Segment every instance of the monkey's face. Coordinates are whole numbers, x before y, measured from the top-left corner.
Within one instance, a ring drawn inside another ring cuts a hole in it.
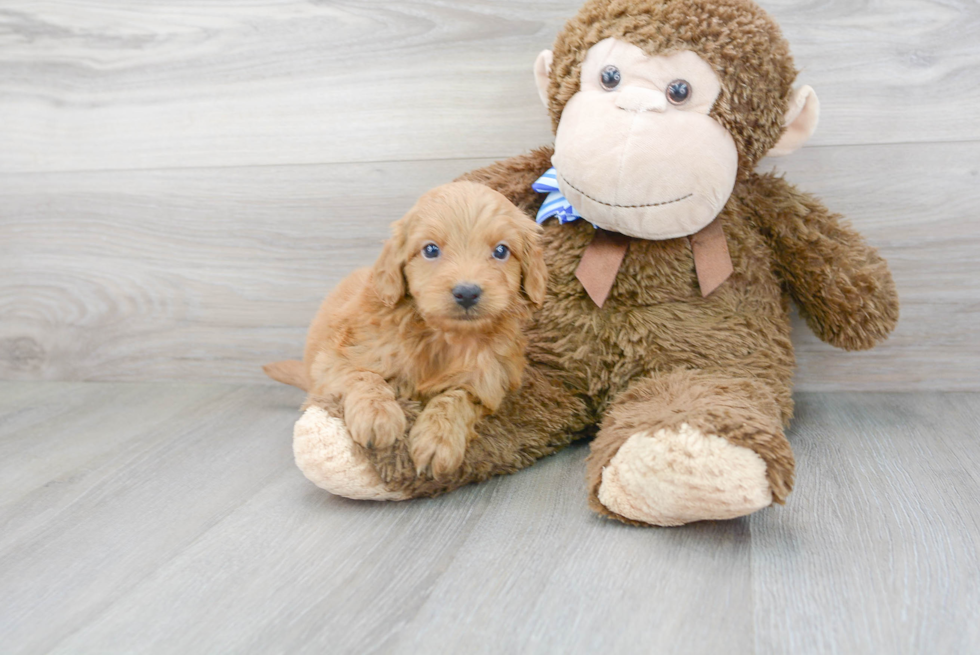
[[[583,217],[603,228],[641,239],[660,240],[692,235],[710,224],[725,206],[733,190],[738,172],[738,150],[730,133],[709,115],[721,91],[721,82],[711,67],[694,52],[684,51],[669,55],[649,56],[635,46],[610,37],[590,49],[582,66],[580,91],[566,104],[557,130],[554,160],[561,191]]]

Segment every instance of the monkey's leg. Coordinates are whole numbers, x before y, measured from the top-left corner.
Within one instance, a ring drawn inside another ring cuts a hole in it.
[[[587,475],[591,507],[599,513],[628,523],[669,526],[704,520],[729,519],[749,514],[775,503],[782,504],[793,486],[794,458],[783,431],[780,408],[773,390],[761,380],[727,377],[725,373],[681,370],[638,381],[612,404],[591,447]]]
[[[463,463],[458,470],[438,480],[418,475],[409,453],[407,436],[388,449],[364,449],[353,442],[342,419],[342,409],[324,402],[311,406],[297,423],[294,435],[294,449],[297,465],[312,482],[334,494],[355,499],[394,500],[436,495],[498,475],[513,473],[562,448],[589,425],[589,416],[584,402],[565,389],[548,369],[531,365],[525,372],[522,388],[507,398],[497,412],[479,422],[475,428],[479,436],[468,444]],[[409,432],[418,412],[408,411]]]

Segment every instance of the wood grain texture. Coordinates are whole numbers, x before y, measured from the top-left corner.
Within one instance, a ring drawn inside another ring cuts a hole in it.
[[[288,436],[302,394],[292,389],[216,385],[0,383],[0,450],[0,480],[11,478],[0,510],[0,642],[9,653],[443,653],[556,652],[757,653],[969,653],[980,649],[980,478],[980,394],[799,394],[799,417],[790,435],[800,461],[798,487],[786,507],[772,508],[746,519],[669,529],[632,528],[598,518],[585,505],[583,444],[519,473],[433,500],[378,504],[337,499],[313,487],[292,465]],[[43,436],[51,458],[62,449],[74,450],[71,464],[59,456],[49,475],[19,476],[22,466],[46,455],[19,447]],[[101,422],[104,440],[77,440],[77,426]]]
[[[433,162],[427,165],[406,164],[273,168],[251,168],[8,176],[0,184],[0,355],[0,377],[64,379],[262,379],[260,364],[284,352],[300,353],[307,325],[325,293],[352,269],[375,261],[392,221],[402,216],[424,190],[453,179],[476,162]]]
[[[155,6],[128,3],[13,0],[0,7],[0,379],[257,381],[262,362],[298,355],[307,323],[323,294],[352,268],[372,262],[387,228],[422,192],[466,170],[550,141],[548,122],[531,83],[529,64],[578,6],[579,0],[543,2],[488,1],[178,2]],[[779,163],[792,180],[851,218],[892,261],[904,305],[900,328],[888,344],[867,354],[841,354],[820,343],[798,321],[799,389],[980,389],[980,342],[975,337],[980,310],[980,226],[975,218],[980,196],[979,43],[980,5],[962,0],[899,0],[889,3],[765,1],[785,29],[807,82],[819,88],[825,113],[814,145]]]
[[[255,2],[244,0],[185,0],[153,4],[102,0],[80,3],[63,0],[5,0],[0,17],[0,172],[297,164],[455,158],[501,158],[549,140],[549,124],[532,84],[531,69],[536,53],[550,46],[562,25],[580,7],[580,0],[554,0],[531,3],[515,0],[377,0],[369,3],[358,0]],[[769,0],[762,3],[781,23],[803,73],[799,82],[814,85],[823,101],[824,115],[815,146],[979,140],[980,68],[980,5],[971,0],[819,1]]]
[[[284,403],[275,410],[253,413],[242,411],[263,398],[270,402],[287,397],[286,390],[199,388],[193,403],[182,384],[139,388],[115,386],[89,391],[88,385],[34,385],[35,398],[20,401],[21,410],[50,414],[50,418],[28,427],[2,427],[3,443],[18,455],[3,459],[3,479],[14,476],[14,489],[8,491],[16,500],[0,507],[0,588],[0,642],[8,652],[45,652],[99,615],[116,598],[194,542],[196,538],[266,485],[269,477],[292,468],[288,428],[296,414]],[[96,439],[75,440],[77,423],[85,433],[88,416],[63,411],[66,399],[81,394],[103,397],[88,399],[97,411],[92,422],[103,424]],[[52,462],[49,475],[22,476],[24,462]],[[48,446],[21,453],[17,445],[42,434]],[[76,450],[74,466],[60,467],[61,449]]]
[[[764,512],[751,517],[754,598],[756,603],[755,633],[758,653],[971,653],[980,650],[980,532],[980,406],[975,395],[934,394],[894,395],[807,394],[799,398],[797,419],[791,438],[799,463],[797,486],[786,513]]]
[[[0,178],[0,379],[262,381],[261,363],[299,356],[307,326],[324,293],[355,267],[372,263],[392,221],[403,214],[423,191],[490,160],[451,161],[285,167],[9,175]],[[887,343],[868,353],[842,353],[820,342],[800,323],[794,333],[800,360],[798,387],[802,390],[864,389],[869,390],[949,389],[980,390],[980,344],[975,336],[980,313],[980,223],[974,219],[980,200],[980,143],[808,148],[795,157],[762,164],[766,170],[777,162],[792,182],[821,196],[830,207],[847,215],[892,262],[904,307],[898,331]]]

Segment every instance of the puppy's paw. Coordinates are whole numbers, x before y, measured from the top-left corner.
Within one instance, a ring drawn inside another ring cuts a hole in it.
[[[399,404],[395,400],[379,399],[348,399],[345,408],[345,419],[351,436],[355,442],[367,448],[389,448],[405,433],[407,425],[405,414]]]
[[[457,470],[463,463],[467,444],[470,437],[465,427],[434,412],[423,411],[409,435],[409,453],[419,475],[429,474],[437,480]]]
[[[441,478],[457,470],[463,463],[465,452],[465,438],[447,438],[430,435],[422,436],[413,433],[410,437],[410,455],[419,475],[430,475],[437,479]]]

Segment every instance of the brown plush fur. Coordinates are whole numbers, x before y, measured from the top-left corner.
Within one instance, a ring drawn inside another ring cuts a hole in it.
[[[444,186],[426,194],[405,217],[393,225],[393,232],[373,270],[364,268],[345,279],[325,300],[309,331],[302,372],[288,362],[268,366],[266,372],[283,381],[297,383],[318,399],[341,398],[351,437],[363,447],[388,448],[404,434],[407,424],[399,398],[423,402],[425,408],[415,419],[409,438],[409,452],[417,470],[430,470],[438,478],[460,467],[467,444],[476,437],[473,427],[479,418],[498,409],[507,393],[519,388],[525,363],[522,327],[530,314],[529,305],[542,303],[547,275],[538,243],[540,230],[500,194],[482,185],[464,182]],[[459,284],[475,284],[483,290],[477,305],[464,309],[452,295]],[[424,245],[436,243],[442,254],[431,260],[421,256]],[[503,261],[491,255],[500,243],[508,246],[513,254]]]
[[[818,337],[845,349],[869,348],[889,335],[898,318],[898,301],[887,264],[859,235],[817,201],[775,176],[755,174],[754,165],[778,141],[795,71],[786,44],[772,20],[753,3],[742,0],[591,0],[558,37],[551,86],[551,112],[557,127],[564,105],[578,89],[580,65],[590,47],[606,37],[618,37],[654,54],[689,48],[714,67],[724,87],[712,114],[734,137],[741,157],[737,186],[720,216],[736,272],[710,297],[701,297],[689,240],[633,241],[608,300],[601,310],[591,301],[573,274],[594,232],[587,220],[561,226],[553,219],[544,226],[543,247],[549,273],[547,298],[527,329],[529,367],[521,390],[506,399],[497,414],[476,425],[481,437],[469,450],[459,471],[437,482],[414,474],[404,443],[369,454],[388,486],[418,496],[437,494],[496,474],[513,472],[566,445],[573,437],[596,434],[588,464],[589,499],[594,510],[620,520],[595,498],[603,469],[630,435],[689,425],[755,451],[766,463],[774,502],[782,503],[793,486],[794,459],[783,431],[793,412],[791,389],[795,363],[790,334],[789,301],[795,301]],[[550,167],[550,147],[473,172],[464,177],[499,191],[532,217],[544,198],[531,190],[532,182]]]
[[[765,382],[743,377],[728,377],[725,373],[678,369],[673,372],[640,380],[619,396],[604,418],[601,432],[592,444],[587,469],[587,478],[591,507],[602,514],[608,511],[598,502],[597,495],[602,479],[602,469],[630,437],[642,431],[651,432],[662,429],[677,430],[684,423],[706,434],[719,434],[736,445],[752,449],[765,460],[774,502],[783,504],[793,485],[794,458],[779,421],[781,410],[771,388]]]

